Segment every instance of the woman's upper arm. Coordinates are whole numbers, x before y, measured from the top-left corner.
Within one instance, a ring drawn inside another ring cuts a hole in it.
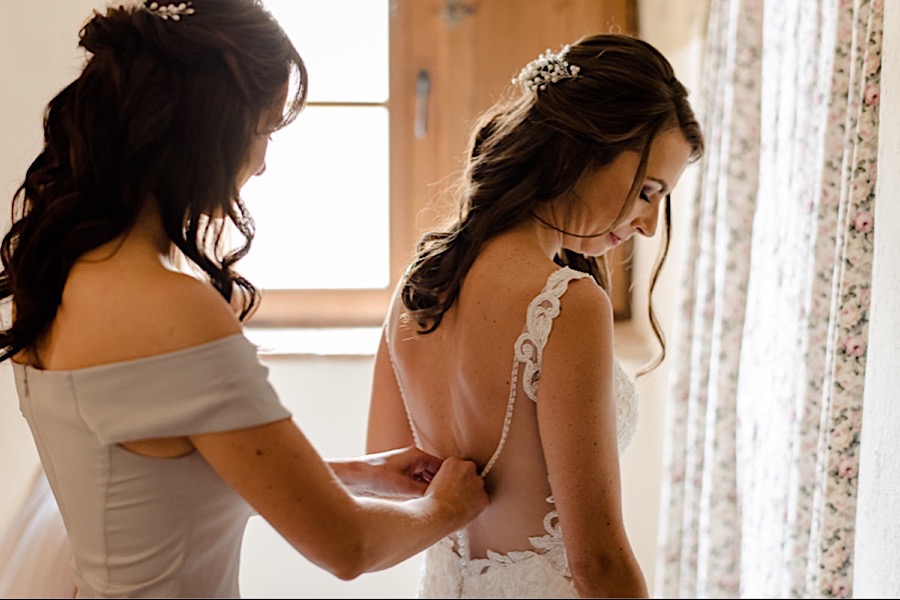
[[[566,549],[573,575],[581,593],[591,595],[647,593],[639,587],[644,584],[629,544],[623,522],[616,424],[616,401],[614,388],[613,319],[611,303],[604,292],[587,281],[574,281],[561,301],[561,313],[555,320],[544,352],[537,405],[540,433],[555,502],[565,534]],[[613,585],[601,591],[596,585]]]
[[[310,560],[330,570],[341,562],[339,555],[360,528],[356,518],[358,513],[355,501],[293,421],[287,418],[272,423],[231,431],[194,435],[189,438],[213,469],[294,547]]]
[[[188,436],[191,442],[215,471],[293,546],[311,561],[331,571],[340,565],[339,554],[359,529],[357,525],[358,505],[291,418],[282,419],[255,426]],[[182,327],[183,335],[192,335],[198,338],[223,336],[241,328],[229,306],[212,290],[196,288],[186,295],[183,305],[205,310],[198,312],[193,325]]]
[[[404,403],[391,360],[385,332],[383,331],[375,359],[367,428],[366,452],[372,453],[414,445],[414,441]]]
[[[192,441],[212,468],[296,549],[308,559],[342,579],[352,579],[363,573],[391,567],[422,551],[475,516],[486,504],[481,481],[474,472],[474,464],[459,460],[442,463],[427,493],[422,497],[398,502],[376,498],[354,498],[290,418],[239,430],[190,436]]]

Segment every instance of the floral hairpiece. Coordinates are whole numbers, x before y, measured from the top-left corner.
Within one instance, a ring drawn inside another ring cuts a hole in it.
[[[173,3],[165,4],[160,4],[154,1],[145,6],[146,10],[158,17],[167,20],[171,18],[174,21],[179,21],[183,15],[189,15],[196,14],[191,2],[182,2],[177,4]]]
[[[526,65],[512,82],[530,91],[545,90],[549,84],[565,79],[577,78],[580,68],[576,65],[570,65],[564,58],[569,49],[568,44],[558,53],[554,53],[549,49]]]

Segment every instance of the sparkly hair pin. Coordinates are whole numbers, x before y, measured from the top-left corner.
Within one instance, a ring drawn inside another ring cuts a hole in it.
[[[163,4],[154,1],[144,6],[152,14],[164,20],[172,19],[174,21],[180,21],[182,16],[196,14],[191,2]]]
[[[570,65],[564,58],[569,49],[568,44],[558,53],[554,53],[549,49],[526,65],[512,81],[527,90],[534,91],[545,90],[549,84],[565,79],[577,78],[580,68],[576,65]]]

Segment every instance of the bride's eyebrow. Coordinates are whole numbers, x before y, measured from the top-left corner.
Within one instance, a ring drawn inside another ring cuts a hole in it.
[[[666,193],[669,188],[668,184],[664,180],[654,177],[649,176],[646,178],[657,183],[661,186],[660,193]]]

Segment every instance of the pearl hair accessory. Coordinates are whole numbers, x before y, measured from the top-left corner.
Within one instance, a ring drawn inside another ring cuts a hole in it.
[[[576,65],[570,65],[564,58],[569,49],[568,44],[558,53],[554,53],[549,49],[526,65],[512,82],[521,86],[525,89],[532,91],[545,90],[549,84],[565,79],[577,78],[580,68]]]
[[[169,4],[160,4],[152,1],[149,5],[145,5],[145,9],[164,20],[172,19],[174,21],[179,21],[182,15],[191,15],[195,13],[194,9],[191,2],[182,2],[177,4],[173,3]]]

